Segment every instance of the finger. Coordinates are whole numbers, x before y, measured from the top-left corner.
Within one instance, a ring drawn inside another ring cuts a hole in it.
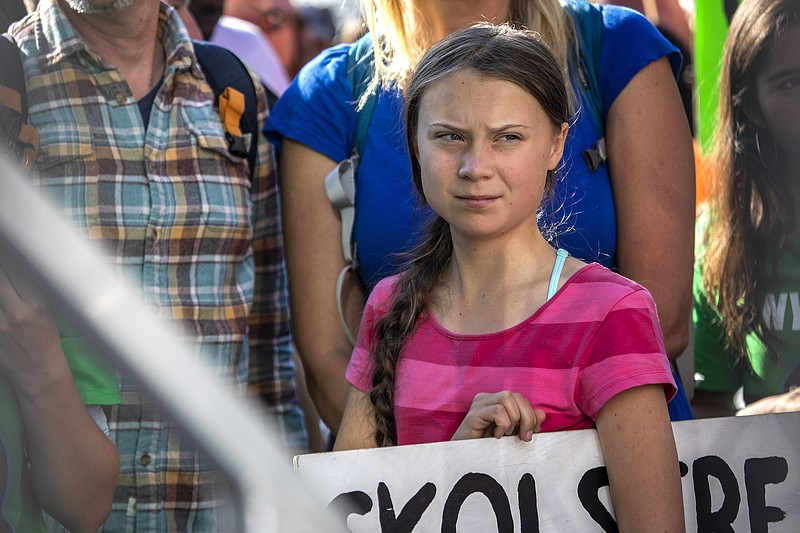
[[[534,432],[537,421],[536,414],[529,401],[523,396],[519,395],[514,398],[517,400],[518,409],[520,414],[518,434],[519,438],[526,441],[530,441]]]
[[[542,425],[545,420],[547,414],[543,410],[539,409],[534,409],[534,413],[536,417],[536,422],[534,428],[534,433],[540,432]]]
[[[494,425],[493,436],[498,439],[503,438],[501,437],[512,434],[507,431],[508,423],[506,422],[501,425]]]
[[[7,279],[9,284],[16,294],[19,299],[24,301],[27,300],[38,302],[42,300],[34,283],[24,277],[8,274],[3,274]]]
[[[512,435],[519,419],[519,414],[514,404],[514,408],[509,412],[510,406],[505,403],[496,404],[492,409],[492,415],[491,422],[494,428],[493,433],[496,439],[508,435]]]
[[[502,391],[499,395],[500,402],[504,409],[504,415],[503,419],[505,422],[504,435],[512,435],[520,422],[521,418],[521,413],[520,404],[527,401],[525,398],[517,393],[513,393],[509,391]]]
[[[10,312],[19,302],[21,298],[11,281],[6,274],[4,270],[0,267],[0,311],[6,314]]]
[[[506,409],[503,403],[505,396],[509,395],[508,390],[496,393],[477,393],[474,397],[469,410],[462,425],[466,424],[474,435],[484,437],[489,437],[493,436],[500,439],[505,433],[509,424],[509,419],[506,413]]]
[[[508,415],[505,405],[502,403],[496,403],[484,406],[474,410],[473,428],[482,432],[483,436],[493,436],[496,438],[500,438],[505,435],[509,426],[513,428],[514,425]]]

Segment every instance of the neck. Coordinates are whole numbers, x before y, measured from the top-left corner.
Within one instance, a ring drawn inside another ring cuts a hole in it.
[[[511,296],[544,280],[548,282],[555,257],[555,251],[537,230],[534,235],[527,234],[524,239],[505,239],[488,242],[466,242],[457,236],[453,236],[453,256],[448,271],[445,275],[445,284],[452,293],[465,303],[476,302],[491,296],[502,299]]]
[[[418,2],[416,7],[420,19],[430,26],[432,42],[437,42],[453,32],[477,22],[491,22],[497,24],[509,21],[510,0],[467,0],[424,0]]]
[[[790,184],[795,206],[800,206],[800,156],[798,157],[794,157],[788,158],[783,166],[785,170],[785,183]]]
[[[160,79],[163,73],[165,61],[163,48],[157,36],[159,11],[159,0],[137,0],[128,7],[117,12],[94,14],[78,13],[69,6],[66,0],[58,0],[62,9],[89,49],[100,56],[104,62],[117,68],[125,78],[136,100],[146,95]]]
[[[552,248],[537,231],[535,236],[529,234],[522,246],[487,246],[475,245],[463,247],[454,240],[454,253],[444,277],[442,286],[436,291],[431,308],[436,317],[444,327],[456,333],[479,334],[501,331],[520,323],[530,317],[546,300],[547,290],[556,254]]]

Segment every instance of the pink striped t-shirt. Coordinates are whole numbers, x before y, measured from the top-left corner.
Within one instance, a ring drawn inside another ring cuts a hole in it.
[[[664,347],[654,302],[646,289],[598,264],[590,264],[574,274],[555,295],[529,318],[516,326],[495,333],[475,335],[457,334],[444,329],[430,312],[423,317],[401,353],[396,373],[395,411],[398,445],[450,440],[468,411],[474,396],[481,391],[491,393],[507,390],[520,393],[547,415],[541,431],[559,431],[593,427],[599,411],[610,398],[626,389],[649,384],[663,384],[667,402],[676,390]],[[375,322],[390,309],[398,276],[383,279],[371,293],[364,312],[357,343],[347,370],[347,379],[361,391],[370,392],[373,363],[370,359],[369,346]]]

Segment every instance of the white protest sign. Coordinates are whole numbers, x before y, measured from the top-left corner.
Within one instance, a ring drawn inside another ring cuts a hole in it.
[[[295,469],[304,484],[317,490],[326,502],[347,505],[347,527],[353,532],[479,532],[522,533],[576,531],[616,531],[599,441],[595,429],[535,435],[529,444],[512,437],[295,456]],[[687,531],[798,533],[800,529],[800,412],[746,417],[673,422],[681,470]]]

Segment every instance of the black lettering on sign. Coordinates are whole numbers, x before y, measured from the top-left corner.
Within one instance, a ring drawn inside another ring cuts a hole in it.
[[[520,525],[521,533],[539,533],[538,512],[535,480],[531,474],[527,473],[521,477],[518,486],[518,502],[520,513]]]
[[[333,510],[345,518],[351,514],[366,515],[372,508],[372,500],[369,495],[361,491],[351,491],[353,492],[343,493],[338,495],[328,504],[328,508]]]
[[[764,458],[751,458],[746,460],[744,466],[746,491],[748,500],[750,529],[751,533],[768,533],[768,523],[781,521],[786,517],[786,512],[777,507],[766,505],[766,485],[780,483],[786,480],[788,472],[788,463],[784,457],[766,457]]]
[[[724,460],[717,456],[707,456],[696,459],[693,465],[693,480],[695,496],[697,528],[698,533],[735,533],[731,525],[735,520],[738,514],[741,497],[736,478],[733,472]],[[711,491],[709,481],[710,476],[715,477],[721,484],[723,495],[723,503],[716,512],[712,512]]]
[[[609,481],[606,467],[602,466],[591,469],[585,472],[580,481],[578,487],[578,497],[582,505],[592,519],[608,533],[618,533],[618,527],[613,517],[600,500],[598,494],[599,489],[609,485]]]
[[[442,533],[456,533],[457,520],[462,505],[468,496],[477,493],[482,493],[489,500],[496,518],[498,533],[513,533],[513,520],[509,500],[502,486],[489,475],[480,473],[467,473],[457,482],[448,496],[444,506],[442,520]]]
[[[378,492],[379,516],[382,533],[410,533],[418,523],[423,513],[434,499],[436,492],[436,486],[432,483],[428,482],[408,501],[398,516],[395,515],[394,506],[386,483],[380,482],[378,486]]]

